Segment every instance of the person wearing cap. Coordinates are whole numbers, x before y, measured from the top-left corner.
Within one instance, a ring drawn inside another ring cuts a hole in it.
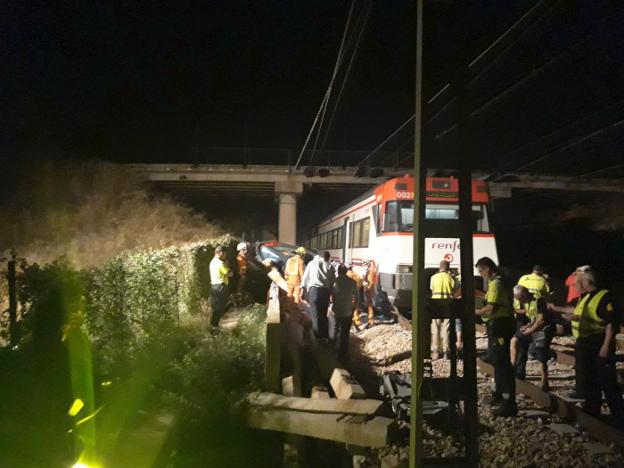
[[[494,370],[495,390],[490,402],[494,408],[492,413],[496,416],[514,416],[518,413],[515,396],[515,380],[510,359],[510,342],[515,330],[515,323],[512,303],[511,292],[494,261],[488,257],[482,257],[475,265],[479,274],[488,284],[485,299],[486,303],[484,307],[475,310],[475,314],[483,319],[486,324],[490,347],[489,354]]]
[[[450,272],[450,263],[444,260],[439,263],[439,271],[430,278],[430,288],[433,299],[450,299],[454,297],[456,287],[455,281]],[[444,359],[449,359],[449,327],[450,323],[449,319],[432,319],[430,328],[431,332],[431,355],[433,360],[438,360],[442,354]]]
[[[241,293],[245,284],[247,276],[248,265],[248,261],[247,257],[248,247],[246,242],[240,242],[237,246],[237,257],[236,257],[238,269],[238,281],[236,286],[236,290],[237,294]]]
[[[517,316],[523,316],[527,319],[522,322],[517,322],[517,327],[515,335],[511,340],[510,352],[511,362],[515,369],[516,378],[524,380],[526,376],[526,366],[528,358],[530,344],[534,342],[536,359],[541,363],[541,386],[544,391],[549,391],[548,372],[548,365],[550,341],[552,340],[552,327],[549,319],[550,315],[544,297],[536,298],[525,286],[517,285],[513,288],[514,298],[514,309]]]
[[[300,304],[302,300],[301,288],[302,280],[305,270],[304,258],[306,254],[306,249],[302,247],[298,247],[295,251],[295,255],[288,259],[285,268],[285,277],[288,287],[288,297],[292,298],[296,304]]]
[[[378,271],[376,262],[373,260],[367,260],[362,263],[367,267],[363,284],[365,304],[367,308],[367,328],[374,326],[374,300],[376,292],[376,287],[378,283]]]
[[[574,306],[578,301],[582,293],[577,289],[576,285],[577,281],[577,277],[587,270],[591,270],[591,265],[584,265],[576,268],[566,279],[565,284],[568,288],[568,292],[566,302],[570,306]]]
[[[546,296],[550,291],[549,285],[544,275],[544,268],[540,265],[535,265],[533,268],[532,273],[524,275],[519,279],[517,284],[525,287],[536,297]]]
[[[227,308],[227,303],[229,295],[229,283],[230,279],[233,275],[232,271],[226,263],[226,250],[224,246],[218,245],[215,249],[214,256],[210,263],[209,267],[211,286],[211,309],[212,309],[210,321],[211,325],[217,327],[221,318],[224,314]]]

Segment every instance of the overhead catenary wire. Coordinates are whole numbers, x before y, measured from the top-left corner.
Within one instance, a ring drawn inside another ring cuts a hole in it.
[[[532,22],[527,29],[526,23],[532,20],[535,15],[540,15],[537,21],[541,21],[552,11],[552,7],[544,0],[540,0],[500,35],[485,49],[469,63],[468,69],[476,69],[495,53],[498,54],[490,60],[497,60],[517,42],[531,28]],[[375,153],[415,116],[415,114],[376,148],[365,156],[356,167],[360,166],[366,161]],[[427,101],[428,106],[432,104],[449,90],[452,89],[450,83],[447,83]],[[426,126],[445,110],[457,99],[453,97],[435,114],[427,120],[424,124]],[[496,50],[507,38],[513,38],[513,41],[505,46],[502,50],[497,52]],[[471,80],[474,81],[483,74],[484,70],[482,70]],[[446,130],[451,131],[456,125]],[[548,8],[542,11],[545,4]]]
[[[530,142],[520,147],[506,153],[501,156],[501,159],[508,161],[513,161],[517,155],[528,148],[537,144],[541,145],[545,144],[548,139],[554,138],[567,131],[574,130],[574,128],[577,124],[582,123],[586,124],[598,117],[606,111],[613,111],[620,112],[620,108],[624,103],[624,99],[622,99],[606,107],[604,107],[588,115],[584,115],[580,118],[566,124],[541,136],[536,140]],[[515,163],[511,162],[507,162],[498,166],[494,172],[497,172],[503,170],[510,170],[510,168]],[[534,155],[534,153],[527,158],[524,158],[523,162],[529,162]],[[557,142],[554,146],[554,148],[561,145]]]
[[[522,166],[515,170],[521,171],[533,166],[543,161],[548,158],[552,157],[552,155],[558,153],[563,150],[570,148],[604,133],[607,131],[624,125],[624,119],[618,121],[589,133],[576,138],[569,142],[566,142],[558,148],[555,149],[542,154],[541,156]]]
[[[369,0],[368,4],[364,7],[365,9],[364,15],[359,29],[354,47],[352,52],[351,57],[344,76],[342,82],[338,95],[333,107],[329,122],[327,126],[321,146],[321,151],[325,150],[325,146],[331,130],[338,107],[339,107],[346,84],[350,75],[351,70],[356,57],[363,34],[366,28],[374,0]],[[328,160],[327,166],[331,165],[331,156]]]
[[[299,166],[304,153],[321,115],[324,115],[324,110],[331,94],[331,91],[339,68],[342,62],[342,58],[345,42],[348,32],[355,4],[355,0],[352,0],[351,5],[343,33],[336,61],[330,82],[314,120],[311,128],[306,139],[296,162],[294,170],[296,170]]]

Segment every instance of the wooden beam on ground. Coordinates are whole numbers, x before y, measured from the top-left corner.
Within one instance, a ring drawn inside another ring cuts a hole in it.
[[[394,420],[383,417],[371,417],[363,415],[348,415],[336,413],[314,413],[282,409],[270,409],[251,406],[248,411],[247,420],[248,425],[253,428],[293,434],[338,442],[361,447],[382,447],[388,444]],[[317,402],[322,402],[328,400],[313,400]]]
[[[624,433],[612,426],[590,415],[574,404],[566,401],[554,394],[542,390],[538,387],[526,381],[522,380],[516,379],[516,393],[521,393],[528,396],[538,405],[545,408],[563,418],[570,418],[574,420],[590,434],[599,440],[603,443],[608,444],[612,443],[620,448],[624,448]],[[484,373],[493,377],[493,366],[478,359],[477,364],[478,368]]]
[[[374,415],[383,403],[382,401],[370,399],[338,400],[339,399],[316,399],[296,397],[290,397],[272,393],[262,392],[249,395],[246,400],[249,405],[254,406],[272,409],[282,409],[296,411],[327,413],[332,413],[346,415]]]
[[[265,385],[266,389],[277,392],[281,390],[281,380],[280,376],[281,364],[281,325],[279,295],[279,288],[274,284],[272,284],[269,291],[269,297],[266,322],[266,340],[265,363]]]

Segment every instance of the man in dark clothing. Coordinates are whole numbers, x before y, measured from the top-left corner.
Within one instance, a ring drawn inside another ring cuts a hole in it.
[[[477,260],[476,267],[481,277],[488,282],[487,290],[485,298],[486,302],[485,306],[476,310],[475,314],[483,319],[486,324],[489,339],[490,353],[490,358],[494,368],[494,377],[496,388],[492,401],[494,415],[506,417],[517,415],[517,409],[515,395],[515,380],[510,360],[510,342],[515,330],[515,321],[513,313],[511,292],[499,272],[497,265],[488,256]]]
[[[517,318],[517,327],[515,335],[511,340],[511,362],[515,369],[516,377],[520,379],[526,379],[526,366],[531,342],[535,347],[535,357],[541,364],[541,388],[547,392],[549,388],[548,377],[548,364],[550,344],[552,337],[552,330],[549,310],[543,297],[537,297],[525,287],[518,284],[513,288],[514,298],[514,308]],[[525,319],[520,321],[519,317]]]
[[[619,327],[619,312],[608,290],[598,288],[594,273],[588,269],[578,277],[578,290],[582,293],[575,307],[561,307],[548,304],[549,308],[558,312],[572,313],[571,319],[573,336],[576,338],[575,357],[577,386],[586,400],[584,408],[590,415],[600,416],[603,391],[616,426],[624,430],[624,403],[617,379],[615,364],[615,336]]]
[[[331,291],[335,278],[333,267],[329,262],[330,258],[330,254],[326,251],[322,256],[317,256],[311,261],[307,265],[303,275],[301,287],[306,292],[308,301],[310,305],[309,314],[313,328],[318,338],[323,339],[328,339],[328,330],[327,313]]]
[[[339,357],[347,357],[348,353],[348,343],[353,311],[357,302],[358,290],[356,282],[347,276],[347,267],[341,264],[338,268],[338,275],[334,284],[332,298],[333,326],[330,332],[330,338],[336,343]]]

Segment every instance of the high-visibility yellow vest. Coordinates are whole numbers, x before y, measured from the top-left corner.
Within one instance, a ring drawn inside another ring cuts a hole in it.
[[[441,272],[434,274],[431,278],[430,286],[432,293],[432,299],[445,299],[452,298],[455,287],[455,281],[451,275],[447,272]]]
[[[494,319],[499,319],[513,317],[513,308],[510,294],[498,275],[488,283],[488,289],[485,297],[486,303],[496,305],[493,314],[481,316],[484,323]]]
[[[543,276],[533,273],[522,276],[519,280],[517,284],[523,286],[527,289],[537,298],[546,295],[550,290],[549,286],[546,280]]]
[[[524,309],[527,317],[532,321],[536,319],[539,313],[537,303],[537,299],[533,299],[524,304]],[[523,305],[518,299],[514,299],[514,309],[518,310],[523,308]]]
[[[586,294],[580,299],[575,308],[574,313],[574,317],[571,323],[572,327],[573,336],[577,338],[581,338],[604,332],[606,327],[606,322],[598,316],[597,311],[601,299],[606,295],[608,291],[603,289],[598,292],[590,299],[590,295]]]

